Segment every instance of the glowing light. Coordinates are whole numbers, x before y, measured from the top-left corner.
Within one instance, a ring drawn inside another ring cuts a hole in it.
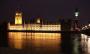
[[[22,24],[22,13],[16,13],[15,18],[15,24]]]
[[[61,31],[61,25],[57,24],[58,25],[46,25],[34,24],[24,24],[24,26],[22,25],[12,25],[8,24],[8,29],[11,30],[34,30],[38,31],[36,30],[41,31]]]
[[[82,30],[85,30],[87,28],[83,27],[82,26]]]
[[[90,54],[90,36],[88,39],[88,44],[87,42],[88,46],[88,54]]]
[[[21,16],[21,13],[16,13],[16,16]]]
[[[87,25],[90,26],[90,24]]]
[[[37,23],[40,23],[40,19],[37,19]]]
[[[81,34],[81,40],[82,38],[81,43],[83,45],[87,42],[88,36],[84,34]]]
[[[21,12],[16,12],[16,15],[15,15],[15,24],[14,25],[11,25],[10,23],[8,23],[8,28],[9,30],[38,30],[38,31],[61,31],[61,25],[60,24],[53,24],[51,25],[51,24],[49,24],[47,25],[47,24],[45,25],[45,24],[42,24],[42,25],[40,24],[41,22],[40,22],[40,18],[37,19],[37,23],[36,24],[22,24],[22,13]],[[18,26],[17,24],[19,24]],[[37,24],[37,23],[39,23]]]
[[[15,48],[20,49],[22,48],[22,44],[23,40],[22,41],[23,36],[20,36],[23,34],[20,32],[16,33],[14,32],[10,32],[9,35],[8,39],[9,37],[9,43],[13,43],[11,44],[10,45],[10,46]]]
[[[42,40],[47,39],[60,39],[61,38],[61,34],[57,33],[36,33],[34,34],[35,36],[36,37],[32,36],[36,39],[44,39]]]
[[[61,40],[61,34],[60,33],[24,33],[24,32],[10,32],[8,33],[9,35],[8,35],[9,36],[8,38],[9,38],[9,44],[10,44],[9,46],[13,48],[21,49],[26,46],[25,45],[27,45],[28,43],[32,42],[32,45],[36,46],[36,47],[41,47],[42,44],[43,46],[47,47],[47,46],[51,48],[54,47],[56,48],[56,47],[58,48],[60,45],[59,45],[60,44],[60,40]],[[25,41],[27,44],[25,44]],[[22,45],[25,44],[24,46]],[[26,41],[26,40],[28,40]]]
[[[75,13],[76,18],[79,14],[79,12],[75,12]]]
[[[85,26],[86,28],[88,27],[86,26]]]

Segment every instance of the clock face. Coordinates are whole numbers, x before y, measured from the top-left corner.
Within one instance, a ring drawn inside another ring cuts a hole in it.
[[[77,12],[76,11],[75,16],[78,16],[79,13]]]

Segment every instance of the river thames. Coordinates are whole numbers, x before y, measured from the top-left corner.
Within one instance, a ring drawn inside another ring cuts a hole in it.
[[[34,54],[69,54],[67,53],[72,54],[90,54],[90,37],[84,34],[69,34],[65,33],[67,34],[55,33],[38,33],[24,32],[8,32],[8,47],[11,48],[18,49],[19,50],[23,50],[27,52],[27,53]],[[65,36],[65,38],[61,38],[64,37]]]

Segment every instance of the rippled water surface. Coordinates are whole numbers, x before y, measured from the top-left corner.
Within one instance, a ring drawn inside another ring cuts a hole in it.
[[[30,53],[39,54],[63,54],[67,53],[68,54],[68,53],[77,54],[90,54],[90,37],[84,34],[70,34],[66,35],[68,34],[54,33],[38,33],[24,32],[8,32],[8,43],[10,48],[16,48],[17,49],[29,51]],[[63,40],[62,36],[63,38],[65,35],[65,40]],[[70,36],[70,40],[69,38]]]

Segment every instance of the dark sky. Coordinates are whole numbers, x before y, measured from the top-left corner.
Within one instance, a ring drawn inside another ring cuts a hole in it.
[[[0,21],[6,20],[12,18],[14,19],[15,11],[17,8],[21,9],[23,13],[24,17],[22,18],[29,18],[33,16],[43,16],[45,18],[53,20],[58,18],[57,17],[66,19],[69,18],[74,18],[74,10],[75,8],[79,8],[80,12],[79,18],[81,21],[81,23],[87,23],[90,19],[90,0],[0,0]]]

